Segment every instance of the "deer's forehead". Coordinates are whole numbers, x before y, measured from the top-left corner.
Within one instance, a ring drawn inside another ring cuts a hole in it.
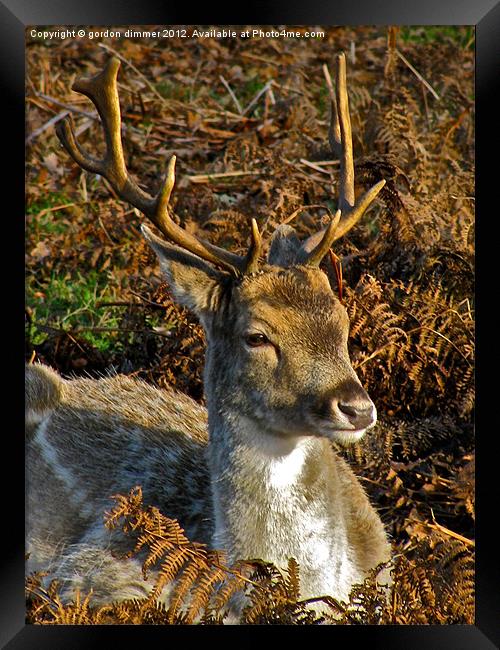
[[[336,323],[342,326],[347,324],[347,314],[337,298],[331,289],[327,277],[320,271],[302,271],[263,274],[242,286],[238,297],[241,309],[240,314],[243,320],[261,319],[278,329],[294,329],[303,327],[307,322],[313,327],[319,327],[323,324],[331,328]]]
[[[309,269],[305,267],[298,267],[287,269],[278,269],[274,267],[269,267],[270,270],[265,271],[255,276],[245,278],[239,287],[238,293],[240,300],[251,303],[257,300],[265,300],[270,303],[279,304],[309,304],[313,301],[331,305],[335,303],[336,299],[332,291],[326,275],[318,269]]]

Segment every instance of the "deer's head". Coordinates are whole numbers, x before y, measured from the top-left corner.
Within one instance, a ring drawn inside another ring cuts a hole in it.
[[[105,158],[99,161],[87,155],[76,141],[70,118],[59,125],[58,136],[73,158],[83,168],[106,177],[118,195],[142,211],[164,233],[165,241],[143,225],[144,235],[158,255],[161,265],[178,301],[193,310],[205,328],[208,342],[206,372],[209,401],[217,407],[250,419],[271,435],[317,435],[343,442],[357,440],[376,420],[375,408],[352,368],[347,350],[348,320],[346,311],[319,265],[335,240],[343,235],[356,223],[384,185],[382,180],[355,202],[352,145],[347,98],[344,56],[338,55],[336,94],[331,93],[332,117],[330,131],[331,145],[340,153],[341,165],[339,209],[329,225],[301,243],[291,226],[280,226],[272,236],[266,261],[261,263],[262,242],[256,221],[252,220],[251,241],[247,255],[238,256],[190,234],[175,223],[168,214],[168,202],[174,183],[175,156],[170,159],[164,184],[155,198],[146,193],[132,180],[125,166],[120,133],[120,110],[116,81],[119,65],[118,59],[111,59],[104,70],[93,78],[76,82],[74,89],[89,96],[98,109],[105,131],[107,148]]]

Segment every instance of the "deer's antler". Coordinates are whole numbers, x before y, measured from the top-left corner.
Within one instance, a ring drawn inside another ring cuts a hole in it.
[[[234,274],[250,273],[256,271],[262,244],[256,221],[252,220],[252,240],[247,256],[240,256],[220,248],[202,239],[190,234],[171,219],[168,209],[169,200],[175,180],[175,155],[170,158],[164,182],[157,195],[153,197],[139,187],[127,171],[123,151],[121,135],[121,118],[117,84],[117,76],[121,61],[112,57],[101,72],[91,78],[76,80],[72,89],[87,96],[95,105],[102,121],[106,143],[106,152],[104,158],[96,159],[84,151],[75,136],[71,115],[59,122],[56,128],[57,134],[62,143],[75,162],[85,170],[101,175],[106,178],[118,196],[140,210],[146,217],[150,219],[169,240],[200,257]]]
[[[354,185],[354,171],[352,137],[346,78],[346,65],[344,52],[336,56],[336,82],[334,91],[327,66],[322,66],[330,94],[331,114],[329,133],[329,138],[332,151],[340,160],[340,174],[338,206],[339,210],[328,226],[312,236],[304,243],[301,253],[301,263],[317,266],[329,250],[333,242],[345,235],[359,220],[385,184],[385,180],[380,181],[371,188],[355,202]]]

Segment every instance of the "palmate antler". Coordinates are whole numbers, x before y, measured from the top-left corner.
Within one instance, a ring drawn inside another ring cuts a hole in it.
[[[157,226],[166,238],[186,250],[235,275],[248,274],[257,271],[262,242],[256,221],[252,218],[251,243],[246,256],[236,255],[189,233],[173,221],[169,214],[168,203],[175,180],[175,156],[171,156],[163,185],[156,196],[152,196],[140,188],[130,175],[125,164],[121,135],[121,118],[117,82],[120,60],[112,57],[101,72],[91,78],[77,80],[73,85],[73,90],[87,96],[95,105],[102,121],[106,143],[106,152],[103,159],[97,159],[85,152],[76,139],[71,114],[56,126],[57,135],[68,152],[78,165],[87,171],[101,175],[106,178],[117,195],[138,209]],[[346,84],[345,57],[341,54],[337,56],[336,77],[336,98],[332,96],[331,126],[330,130],[331,142],[339,148],[341,160],[341,172],[339,209],[329,225],[308,239],[302,248],[298,263],[317,266],[326,254],[334,241],[344,235],[361,217],[385,183],[381,181],[364,194],[358,202],[354,205],[354,177],[352,151],[352,142]]]

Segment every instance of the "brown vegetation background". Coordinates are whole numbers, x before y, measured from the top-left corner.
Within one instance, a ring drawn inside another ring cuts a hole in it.
[[[94,74],[115,51],[122,59],[119,82],[127,166],[145,188],[155,193],[171,153],[177,155],[177,179],[171,203],[173,217],[189,230],[239,253],[245,249],[253,216],[266,236],[287,219],[305,236],[334,207],[338,167],[327,147],[328,97],[321,66],[326,63],[332,72],[335,52],[345,50],[358,191],[383,178],[388,182],[375,206],[335,250],[343,258],[344,299],[351,318],[350,348],[353,365],[378,408],[380,422],[361,443],[340,452],[348,457],[387,527],[395,550],[394,591],[390,603],[385,603],[370,580],[353,595],[340,620],[346,623],[472,623],[474,619],[474,445],[473,433],[474,309],[474,32],[468,27],[322,28],[324,38],[215,38],[27,40],[26,359],[51,364],[65,376],[116,371],[143,378],[158,386],[173,385],[202,403],[203,331],[192,315],[172,302],[168,287],[159,278],[156,260],[139,233],[140,215],[117,199],[104,180],[81,171],[61,148],[53,126],[68,111],[73,113],[79,138],[90,152],[102,151],[102,133],[91,102],[69,90],[75,78]],[[284,579],[260,569],[268,606],[257,605],[248,622],[314,623],[298,606],[294,565]],[[29,621],[48,623],[101,621],[90,600],[68,609],[58,603],[56,586],[48,594],[36,580],[29,582]],[[182,611],[171,615],[136,604],[106,611],[106,622],[183,622]],[[269,586],[281,584],[280,598]],[[205,622],[222,622],[212,613]]]

